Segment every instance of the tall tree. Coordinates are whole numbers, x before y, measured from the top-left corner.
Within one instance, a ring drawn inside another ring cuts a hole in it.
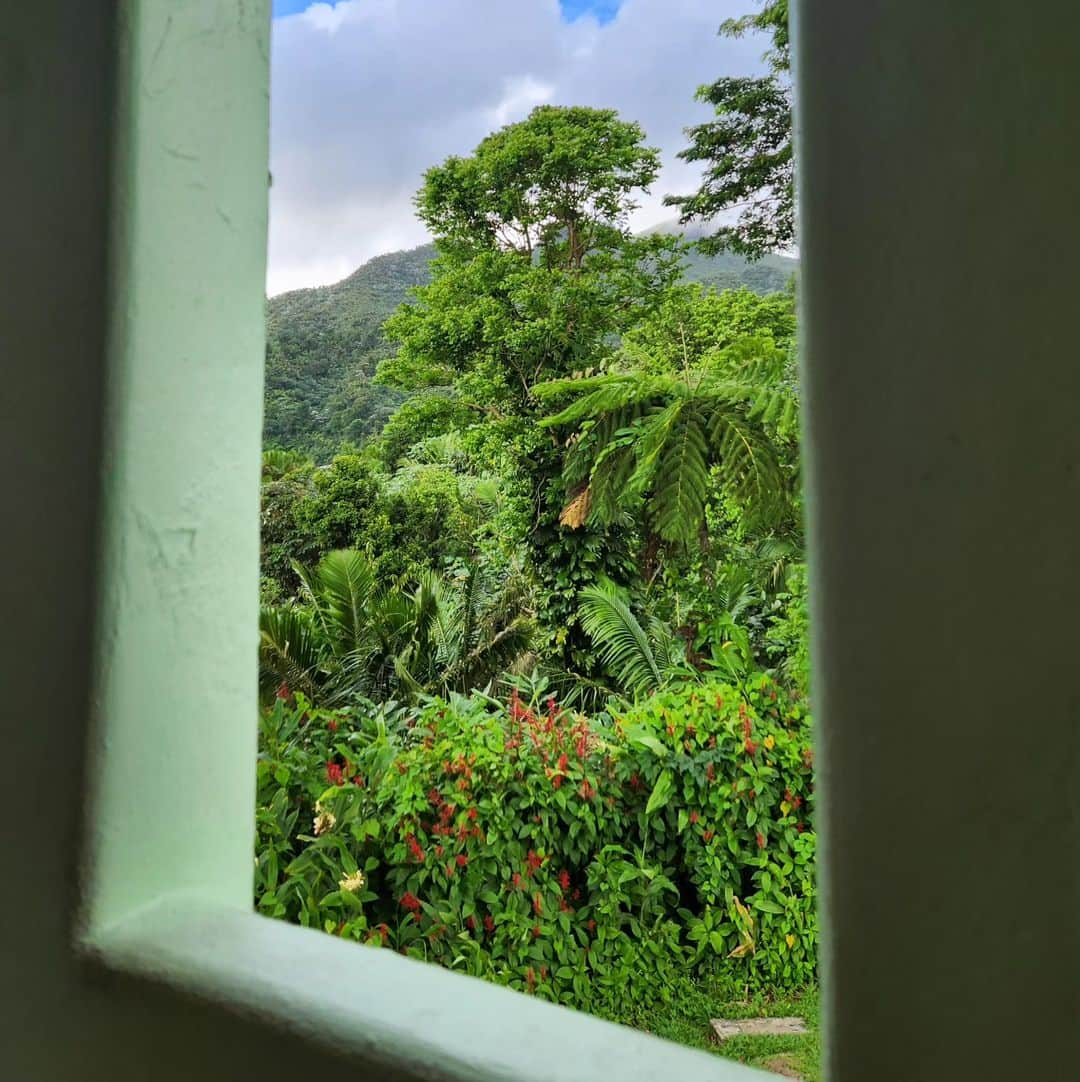
[[[428,171],[415,201],[419,216],[435,236],[438,253],[431,285],[421,288],[386,324],[387,335],[401,345],[399,355],[381,368],[381,378],[404,386],[453,384],[460,400],[501,430],[534,494],[535,518],[528,538],[532,568],[542,588],[541,622],[568,666],[580,665],[588,642],[577,630],[577,592],[602,573],[620,578],[626,566],[619,541],[599,528],[570,535],[557,522],[562,503],[561,446],[535,425],[541,414],[533,389],[540,383],[598,366],[611,355],[619,336],[658,304],[678,272],[680,242],[664,235],[633,236],[628,217],[659,172],[659,152],[645,144],[643,130],[610,110],[545,106],[484,139],[470,157],[454,157]]]
[[[705,165],[701,187],[691,195],[666,197],[665,203],[680,208],[680,222],[712,221],[726,211],[738,215],[733,223],[724,223],[698,244],[707,255],[729,250],[753,258],[791,246],[795,238],[795,203],[788,0],[758,0],[764,4],[761,11],[722,23],[720,34],[736,38],[752,32],[769,34],[772,44],[765,57],[770,71],[762,77],[723,77],[698,89],[696,99],[714,107],[714,119],[686,130],[691,145],[679,153],[680,158]]]

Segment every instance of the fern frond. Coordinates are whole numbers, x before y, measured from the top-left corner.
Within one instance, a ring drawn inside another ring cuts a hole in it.
[[[648,504],[655,531],[665,542],[686,546],[690,545],[699,535],[705,514],[705,505],[709,490],[709,451],[701,415],[694,409],[687,409],[678,416],[666,440],[658,449],[658,462],[652,496]]]

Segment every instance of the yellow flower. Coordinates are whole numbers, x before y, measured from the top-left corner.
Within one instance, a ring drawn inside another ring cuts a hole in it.
[[[793,948],[796,942],[796,937],[792,934],[788,934],[785,938],[787,945],[789,949]]]
[[[365,881],[364,874],[358,870],[356,872],[339,880],[339,886],[340,890],[356,893],[363,888]]]
[[[313,832],[317,837],[333,829],[336,823],[336,818],[333,813],[323,809],[321,803],[317,802],[315,806],[316,815],[313,821]]]
[[[765,747],[771,751],[774,747],[776,742],[774,737],[770,734],[765,737],[764,742]]]

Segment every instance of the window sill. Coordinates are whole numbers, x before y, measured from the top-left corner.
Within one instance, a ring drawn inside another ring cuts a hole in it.
[[[477,1082],[500,1080],[583,1082],[609,1077],[624,1082],[652,1082],[659,1078],[729,1082],[769,1077],[760,1072],[472,978],[377,949],[341,942],[320,932],[296,927],[251,913],[174,897],[157,903],[96,934],[87,945],[88,953],[107,968],[173,987],[260,1021],[276,1030],[283,1028],[354,1063],[402,1077]]]

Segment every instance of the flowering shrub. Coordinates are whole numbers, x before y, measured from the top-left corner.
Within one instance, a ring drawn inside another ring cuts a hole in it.
[[[794,988],[814,979],[816,928],[813,876],[812,765],[806,722],[766,678],[755,678],[745,696],[721,683],[666,691],[621,714],[590,719],[561,709],[554,700],[501,704],[480,695],[430,703],[409,720],[372,710],[342,717],[282,698],[264,718],[259,773],[257,901],[261,911],[471,973],[559,1002],[603,1012],[664,997],[686,973],[722,969],[748,983]]]

